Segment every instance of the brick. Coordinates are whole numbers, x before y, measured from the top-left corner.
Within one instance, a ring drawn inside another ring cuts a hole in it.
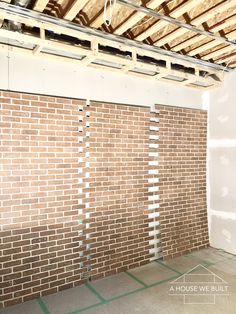
[[[101,278],[148,263],[151,258],[149,241],[150,223],[148,206],[156,203],[148,197],[156,194],[149,192],[149,187],[159,187],[160,203],[160,215],[163,258],[177,256],[208,245],[206,205],[206,150],[207,114],[202,111],[164,106],[156,106],[160,114],[150,113],[149,108],[93,102],[87,108],[86,101],[55,97],[33,95],[21,93],[1,92],[2,106],[1,116],[2,142],[0,149],[1,165],[0,179],[1,199],[3,206],[0,228],[2,270],[3,307],[73,287],[85,282],[85,275],[94,279]],[[148,164],[156,159],[148,155],[157,149],[149,149],[149,136],[156,133],[148,129],[156,124],[150,121],[150,117],[159,117],[159,167]],[[150,176],[149,171],[158,169],[160,182],[150,184],[148,180],[156,175]],[[89,201],[89,209],[84,205]],[[89,228],[85,228],[85,223],[89,224]]]
[[[197,220],[199,216],[198,212],[202,206],[204,212],[207,213],[206,194],[206,186],[202,187],[202,192],[204,196],[201,204],[194,193],[195,189],[201,189],[201,182],[200,173],[206,176],[206,148],[202,150],[199,138],[199,134],[207,133],[207,113],[201,110],[156,105],[156,109],[159,110],[159,114],[152,114],[159,119],[159,135],[161,139],[159,147],[159,167],[163,170],[159,171],[160,217],[162,248],[162,252],[164,259],[168,259],[185,254],[199,247],[199,241],[203,241],[205,246],[209,245],[208,237],[204,238],[204,233],[208,233],[207,216],[203,219]],[[194,232],[193,228],[202,232],[197,237]],[[203,166],[199,168],[199,157],[203,162]],[[182,140],[180,141],[172,137],[173,135]],[[206,137],[203,142],[206,147]],[[198,120],[198,113],[202,115]],[[178,176],[180,180],[174,179]],[[167,117],[172,117],[170,121]],[[188,200],[192,198],[192,203]],[[196,187],[193,189],[193,183]],[[195,204],[194,208],[192,204]]]

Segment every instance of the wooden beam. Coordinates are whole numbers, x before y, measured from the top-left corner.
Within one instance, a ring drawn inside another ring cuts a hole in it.
[[[158,60],[169,61],[175,64],[182,65],[185,67],[199,68],[203,71],[214,71],[217,73],[225,67],[200,60],[198,60],[188,56],[184,56],[142,43],[124,38],[120,36],[112,34],[108,34],[88,27],[82,27],[79,25],[69,23],[68,21],[49,16],[30,10],[24,9],[7,4],[0,3],[0,16],[9,20],[25,24],[32,27],[44,28],[47,31],[51,31],[57,34],[67,35],[81,40],[85,40],[90,42],[95,38],[97,38],[100,45],[112,48],[115,48],[121,51],[132,52],[134,48],[139,56],[142,60],[142,56],[150,57]],[[77,49],[77,55],[78,53],[78,49],[80,48],[82,56],[87,54],[87,48],[71,45],[67,45],[67,49]],[[32,36],[35,40],[34,45],[41,45],[40,38],[35,38]],[[6,38],[11,37],[13,32],[8,32]],[[20,34],[16,33],[17,41]],[[26,41],[22,40],[22,47]],[[73,59],[73,52],[72,57]]]
[[[33,50],[33,54],[39,54],[43,47],[43,43],[45,39],[45,30],[44,28],[40,28],[40,39],[42,40],[42,44],[38,45],[36,45],[36,46]]]
[[[135,67],[137,64],[137,55],[136,51],[133,51],[132,54],[132,62],[124,67],[122,68],[122,72],[126,73],[130,70],[134,68],[135,68]]]
[[[78,47],[70,45],[55,41],[49,40],[44,39],[30,35],[28,35],[3,29],[0,29],[0,35],[1,37],[15,40],[20,41],[26,43],[30,43],[36,46],[48,47],[48,48],[61,51],[65,51],[70,52],[75,55],[84,55],[86,54],[86,50],[80,47]],[[90,51],[89,49],[88,52]]]
[[[226,34],[227,38],[229,38],[231,40],[235,40],[236,36],[236,30],[234,30]]]
[[[185,86],[189,84],[193,83],[197,80],[193,80],[193,78],[190,78],[182,82],[180,82],[180,84]],[[198,77],[200,77],[200,74],[199,70],[195,70],[195,75]]]
[[[193,56],[195,55],[203,52],[218,46],[219,44],[220,43],[216,40],[212,40],[214,41],[211,41],[202,45],[201,46],[194,49],[187,53],[188,55]],[[236,24],[236,16],[229,20],[231,21],[226,20],[226,22],[213,28],[212,27],[213,32],[217,32],[223,29],[228,26]],[[225,35],[226,39],[227,38],[231,40],[236,38],[236,31],[232,31]],[[199,39],[202,36],[198,36]],[[230,47],[232,48],[231,45]],[[204,39],[204,36],[203,37]]]
[[[215,63],[219,63],[217,64],[223,63],[227,63],[231,61],[232,59],[236,58],[236,52],[234,52],[230,54],[223,57],[218,58],[220,59],[215,60]]]
[[[188,55],[193,56],[197,54],[199,54],[212,48],[213,48],[220,44],[219,43],[217,40],[213,40],[200,46],[192,50],[187,53]],[[211,31],[215,33],[229,26],[236,24],[236,18],[234,15],[233,17],[223,23],[212,28]],[[201,35],[193,38],[192,37],[191,44],[191,45],[200,41],[206,38],[205,36]]]
[[[97,40],[93,40],[95,41],[91,42],[91,48],[92,54],[91,54],[87,56],[83,59],[82,59],[81,63],[84,65],[88,65],[89,64],[94,60],[96,59],[99,53],[98,52],[99,48],[98,50],[98,44]]]
[[[66,0],[57,0],[56,3],[56,5],[55,5],[51,8],[50,13],[51,14],[58,17],[60,16],[60,12],[59,14],[60,8],[61,10],[63,6],[63,2]]]
[[[202,57],[203,60],[208,60],[212,58],[213,59],[219,58],[219,56],[224,55],[222,54],[229,53],[235,51],[232,46],[227,46],[222,48],[221,48],[216,51],[212,52],[207,54]],[[232,40],[236,39],[236,30],[235,30],[226,34],[226,37]],[[215,47],[217,47],[216,44]]]
[[[168,24],[167,22],[162,20],[161,22],[160,20],[156,22],[156,23],[149,27],[140,34],[135,37],[135,41],[136,40],[142,41],[155,33],[164,27]],[[179,17],[189,10],[196,6],[196,1],[194,0],[189,0],[178,7],[171,12],[170,16],[174,18],[178,18]]]
[[[4,19],[0,19],[0,29],[2,27]],[[6,0],[2,2],[10,3],[12,1],[10,0]]]
[[[114,32],[112,33],[120,35],[124,33],[125,31],[129,29],[137,23],[144,17],[146,16],[145,13],[141,12],[135,12],[129,17],[127,21],[126,21],[116,28]],[[103,9],[102,11],[90,25],[91,27],[98,28],[104,23],[104,18]],[[146,6],[147,8],[154,9],[161,5],[166,0],[150,0]],[[113,10],[116,8],[122,7],[122,5],[118,3],[117,3]],[[109,2],[107,8],[109,9]]]
[[[47,5],[49,1],[50,0],[37,0],[34,5],[33,9],[36,11],[41,12],[43,12]]]
[[[123,73],[124,65],[129,66],[130,64],[130,70],[132,70],[135,60],[135,67],[142,69],[144,73],[140,75],[146,76],[145,71],[160,72],[156,78],[160,78],[161,73],[164,77],[168,73],[180,78],[187,79],[193,79],[204,82],[208,81],[212,84],[214,84],[214,80],[211,78],[207,79],[207,80],[202,77],[199,77],[194,74],[190,74],[182,71],[178,71],[171,68],[171,61],[166,62],[166,67],[161,67],[141,61],[136,61],[136,53],[133,54],[134,60],[119,56],[113,55],[106,53],[98,51],[98,43],[95,38],[91,45],[91,49],[87,49],[63,43],[50,40],[47,40],[29,35],[22,34],[2,29],[0,29],[0,37],[7,38],[20,41],[26,43],[24,44],[31,43],[35,45],[50,48],[50,50],[54,50],[54,52],[42,52],[38,56],[49,54],[56,54],[58,50],[60,53],[65,52],[65,56],[63,60],[68,59],[76,60],[78,64],[92,66],[92,62],[97,59],[101,60],[105,62],[109,62],[112,64],[108,65],[104,64],[103,67],[110,69],[114,69],[112,63],[121,65],[122,67],[118,70]],[[25,50],[30,51],[33,55],[34,50],[23,48]],[[68,58],[68,52],[71,52],[73,56]],[[78,58],[82,56],[86,56],[81,60]],[[14,47],[7,46],[11,49],[14,49]],[[154,77],[148,76],[152,79]],[[130,71],[128,69],[127,73]]]
[[[236,68],[236,60],[232,60],[231,64],[229,65],[232,69]]]
[[[210,19],[216,15],[217,13],[221,13],[229,9],[234,5],[233,0],[229,0],[227,1],[221,2],[221,3],[211,8],[197,17],[192,20],[191,23],[192,25],[199,26],[204,22]],[[188,30],[182,28],[178,28],[178,29],[170,33],[163,38],[162,38],[154,43],[155,46],[159,46],[160,47],[167,43],[169,43],[173,40],[182,36],[188,32]],[[172,48],[174,51],[178,51],[187,47],[192,43],[185,40],[186,44],[186,45],[181,42],[181,43]],[[193,39],[192,36],[189,40]],[[196,38],[198,37],[197,35]]]
[[[200,46],[192,50],[187,53],[188,55],[193,56],[209,49],[213,48],[215,46],[219,45],[219,42],[218,42],[214,40],[212,41],[211,41]],[[199,37],[201,37],[200,35]]]
[[[40,54],[37,57],[41,59],[48,59],[54,61],[61,61],[71,63],[79,66],[84,64],[79,60],[73,59],[74,58],[69,58],[58,55],[52,55],[44,52]],[[10,46],[6,44],[0,44],[0,48],[3,50],[7,51],[11,51],[15,53],[25,54],[30,56],[32,55],[32,51],[31,50],[20,47],[16,47]],[[109,70],[113,72],[117,72],[121,73],[121,69],[112,68],[105,65],[93,64],[92,63],[87,65],[90,67],[97,68],[104,68]],[[127,74],[132,75],[139,76],[143,78],[154,78],[147,75],[141,73],[129,72],[128,70]],[[117,56],[112,56],[115,57]]]
[[[204,60],[207,60],[216,58],[223,54],[228,53],[235,51],[236,50],[231,47],[231,46],[227,46],[225,47],[220,49],[213,52],[209,53],[201,58]]]
[[[95,28],[99,28],[104,22],[104,8],[102,8],[102,12],[95,18],[96,19],[92,21],[89,26]],[[113,4],[113,9],[112,9],[114,13],[115,8],[120,7],[120,5],[116,3]],[[110,2],[108,2],[107,6],[107,10],[110,10]]]
[[[120,35],[124,33],[126,31],[131,28],[146,16],[145,15],[143,12],[135,12],[130,18],[115,29],[114,34]],[[150,9],[154,9],[153,10],[159,7],[165,0],[152,0],[148,2],[146,6]]]
[[[168,60],[166,63],[166,68],[160,71],[160,73],[156,74],[153,78],[156,80],[158,80],[170,74],[171,74],[171,64]]]
[[[193,37],[192,37],[182,43],[179,44],[178,47],[176,46],[172,49],[175,51],[180,50],[199,42],[202,40],[203,40],[207,37],[203,35],[198,35]],[[217,40],[213,40],[213,41],[207,43],[188,52],[189,55],[192,56],[201,53],[202,51],[206,51],[206,50],[218,45],[219,43]],[[223,29],[236,23],[236,17],[232,17],[234,18],[229,19],[229,21],[227,20],[223,23],[212,28],[211,31],[214,33],[216,33]]]
[[[67,11],[64,15],[64,17],[63,18],[67,20],[72,21],[83,8],[87,3],[90,0],[74,0],[74,1]]]

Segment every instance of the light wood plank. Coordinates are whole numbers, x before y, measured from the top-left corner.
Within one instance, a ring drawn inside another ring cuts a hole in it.
[[[200,46],[192,50],[188,53],[189,56],[193,56],[199,53],[201,53],[210,49],[216,48],[219,44],[216,39],[211,41],[210,41],[210,42]],[[229,33],[225,36],[229,39],[233,39],[233,41],[236,37],[236,31],[234,31]],[[229,49],[229,51],[234,49],[236,49],[231,46],[227,46]],[[220,25],[217,29],[218,31],[219,29]],[[209,55],[208,53],[206,56]],[[203,59],[205,57],[204,55]],[[222,49],[224,49],[223,47]]]
[[[90,23],[90,27],[97,28],[99,28],[104,22],[104,8],[103,8],[101,13],[97,16],[95,20],[94,20]],[[114,10],[118,8],[118,9],[122,6],[119,4],[113,4],[113,9],[112,9],[114,13]],[[110,9],[110,2],[108,2],[107,7],[108,12]]]
[[[197,54],[199,54],[207,50],[215,47],[220,44],[219,43],[217,40],[212,40],[214,41],[211,41],[202,45],[201,46],[194,49],[189,52],[188,51],[188,55],[193,56]],[[225,21],[225,23],[223,23],[211,29],[212,32],[215,33],[229,26],[236,24],[236,17],[233,17],[228,20]],[[202,38],[201,36],[198,36],[198,40]],[[203,39],[205,38],[203,35]]]
[[[194,44],[197,43],[206,38],[204,35],[197,35],[195,36],[190,38],[181,43],[176,46],[170,49],[173,51],[177,51],[176,52],[181,50]]]
[[[75,0],[72,4],[70,8],[68,9],[63,18],[70,21],[74,19],[80,11],[85,6],[89,0]]]
[[[206,60],[212,59],[220,56],[221,55],[226,53],[235,51],[235,48],[231,46],[227,46],[225,47],[220,49],[213,52],[209,53],[201,58],[201,59]]]
[[[139,12],[135,12],[130,18],[119,26],[117,27],[113,33],[119,35],[123,34],[125,31],[129,29],[137,23],[144,17],[145,17],[145,13]],[[97,28],[101,26],[104,22],[104,15],[102,11],[101,14],[89,25],[92,27]],[[164,2],[166,1],[164,0],[151,0],[147,5],[148,8],[153,9],[157,8],[160,5]],[[118,3],[118,4],[116,4],[114,9],[118,9],[123,6]],[[109,2],[107,8],[109,9]]]
[[[143,40],[152,35],[164,27],[169,23],[163,20],[159,20],[154,24],[137,36],[136,35],[135,40],[143,41]],[[196,1],[194,0],[190,0],[184,3],[180,6],[172,11],[171,13],[171,17],[176,18],[180,17],[182,15],[189,10],[196,6]]]
[[[235,30],[231,31],[231,32],[226,34],[227,38],[231,40],[235,40],[236,38],[236,30]]]
[[[213,40],[209,42],[200,46],[201,47],[198,47],[192,50],[187,53],[188,55],[193,56],[198,54],[204,51],[208,51],[207,50],[212,48],[220,44],[218,43],[220,42],[215,41],[217,40]]]
[[[43,46],[42,44],[40,45],[36,45],[34,49],[33,50],[33,54],[35,54],[35,55],[40,53],[43,47]],[[42,41],[42,43],[43,43],[46,38],[45,37],[45,30],[44,28],[40,28],[40,38]]]
[[[222,57],[216,60],[215,59],[215,63],[221,64],[222,63],[227,63],[236,58],[236,52],[234,52],[232,53],[227,56]]]
[[[231,59],[231,56],[230,56],[226,58],[225,57],[221,58],[218,56],[216,60],[214,60],[214,62],[219,64],[227,62]],[[229,38],[229,39],[234,40],[236,39],[236,30],[235,30],[225,35]],[[236,51],[235,52],[236,54]]]
[[[142,12],[135,12],[130,18],[115,29],[114,34],[120,35],[124,33],[126,31],[131,28],[140,21],[141,21],[144,16],[145,18],[145,14]],[[148,8],[153,10],[159,7],[165,0],[153,0],[148,2],[147,7]]]
[[[178,51],[183,49],[196,43],[200,42],[200,41],[205,39],[206,37],[203,35],[197,35],[196,37],[190,38],[182,43],[179,44],[179,45],[172,48],[173,51]],[[195,51],[191,50],[194,52],[191,54],[189,53],[191,56],[195,54],[199,53],[203,51],[204,51],[208,50],[204,48],[204,45],[206,45],[206,48],[209,47],[211,48],[215,46],[219,45],[219,42],[215,40],[214,40],[211,42],[212,44],[208,43],[207,43],[202,46],[195,49],[194,49]],[[212,43],[216,43],[214,44]]]
[[[35,10],[39,12],[42,12],[46,7],[49,1],[50,0],[37,0],[35,3],[34,7],[32,8]]]
[[[199,26],[204,22],[210,19],[216,15],[216,14],[221,13],[231,8],[234,3],[235,0],[229,0],[223,2],[203,13],[197,17],[192,20],[191,23],[192,25]],[[178,29],[169,34],[163,38],[155,42],[154,45],[160,47],[167,43],[168,43],[177,38],[189,32],[187,29],[182,28],[178,28]],[[173,48],[174,51],[178,51],[187,47],[190,43],[186,42],[186,47],[185,45],[181,43]]]

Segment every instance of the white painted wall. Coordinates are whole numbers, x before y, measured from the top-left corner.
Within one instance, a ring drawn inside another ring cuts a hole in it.
[[[0,89],[6,89],[25,92],[69,97],[128,104],[148,106],[155,104],[162,104],[173,105],[196,108],[201,108],[202,104],[202,92],[195,89],[180,86],[173,84],[168,84],[141,78],[133,77],[123,74],[89,68],[69,63],[64,63],[57,61],[51,61],[34,56],[21,55],[10,52],[1,51],[0,54]]]
[[[216,90],[211,91],[210,96],[209,125],[209,160],[208,164],[209,174],[208,181],[209,193],[209,204],[208,208],[210,232],[210,242],[213,247],[221,248],[236,255],[236,71],[226,75],[224,86]]]

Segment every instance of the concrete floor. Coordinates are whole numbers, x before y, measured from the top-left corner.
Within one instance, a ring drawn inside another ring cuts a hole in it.
[[[0,311],[0,314],[74,314],[78,313],[91,314],[124,314],[141,313],[150,314],[162,313],[166,314],[193,313],[213,313],[236,314],[236,257],[223,251],[209,248],[197,252],[168,261],[164,261],[153,262],[147,265],[113,276],[55,294],[44,297],[40,299],[13,306]],[[213,295],[205,292],[200,295],[192,294],[185,297],[183,295],[171,295],[171,287],[177,284],[186,284],[187,280],[189,284],[208,285],[216,285],[228,286],[228,295],[222,295],[227,292],[217,292],[218,295]]]

